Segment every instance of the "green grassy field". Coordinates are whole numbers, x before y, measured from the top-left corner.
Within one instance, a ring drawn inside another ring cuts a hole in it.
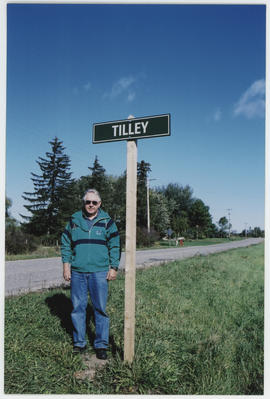
[[[80,357],[72,355],[72,327],[70,319],[71,306],[69,289],[60,288],[6,299],[5,314],[5,394],[158,394],[197,395],[263,395],[264,297],[264,245],[260,244],[204,257],[197,257],[139,271],[136,275],[136,333],[134,362],[130,365],[123,363],[124,301],[124,275],[120,272],[118,279],[110,284],[108,309],[111,319],[109,363],[97,372],[94,381],[77,381],[73,374],[85,367]],[[88,331],[89,351],[94,353],[92,348],[93,336],[93,324],[90,320]],[[91,320],[91,305],[87,312]]]

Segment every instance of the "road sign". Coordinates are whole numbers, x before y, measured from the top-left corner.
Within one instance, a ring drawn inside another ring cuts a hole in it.
[[[115,141],[135,139],[149,138],[165,136],[170,136],[170,113],[161,115],[130,119],[114,121],[110,122],[98,123],[93,124],[93,136],[92,138],[93,144]]]
[[[124,334],[124,361],[132,363],[134,356],[135,334],[135,289],[136,267],[136,231],[137,177],[137,139],[157,137],[170,135],[170,114],[163,114],[163,115],[135,118],[131,114],[128,119],[111,122],[99,123],[93,124],[93,144],[100,143],[124,140],[127,142],[127,162],[126,185],[126,236],[125,279],[125,311]]]
[[[167,231],[168,236],[170,237],[171,236],[173,232],[171,228],[170,227]]]

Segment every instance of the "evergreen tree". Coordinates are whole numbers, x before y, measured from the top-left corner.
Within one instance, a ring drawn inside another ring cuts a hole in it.
[[[5,204],[5,217],[8,218],[10,217],[10,214],[9,209],[12,205],[12,200],[10,198],[6,197]]]
[[[115,221],[117,225],[120,230],[125,230],[126,214],[126,173],[118,177],[108,176],[109,191],[107,200],[108,204],[108,208],[105,209]]]
[[[100,163],[97,156],[96,156],[92,167],[88,167],[91,171],[91,175],[89,178],[89,187],[86,188],[93,188],[97,190],[100,194],[102,201],[102,207],[109,211],[110,205],[110,197],[112,188],[105,173],[106,171],[105,169]]]
[[[141,227],[145,226],[146,228],[147,224],[147,178],[148,174],[151,170],[151,165],[143,160],[141,162],[137,163],[137,225]]]
[[[5,204],[5,224],[6,230],[11,226],[16,226],[17,224],[17,220],[12,217],[10,212],[9,209],[11,208],[12,204],[12,200],[10,198],[6,197]]]
[[[90,180],[90,176],[89,175],[87,176],[82,176],[78,179],[73,182],[73,186],[74,196],[73,198],[74,202],[74,209],[79,210],[82,206],[82,198],[84,194],[87,189],[92,188]]]
[[[72,194],[71,187],[72,182],[70,170],[70,160],[68,156],[64,154],[63,142],[58,140],[56,136],[54,140],[49,142],[51,146],[51,152],[46,152],[46,158],[40,157],[36,161],[41,171],[40,175],[31,172],[34,188],[34,192],[24,192],[23,198],[31,204],[23,206],[33,215],[29,216],[20,215],[29,222],[24,224],[24,229],[28,232],[40,236],[48,234],[51,238],[56,238],[60,235],[67,218],[69,214],[73,212]]]
[[[196,199],[190,208],[189,213],[189,217],[190,225],[193,230],[194,234],[195,237],[197,233],[198,232],[200,236],[207,235],[208,230],[211,229],[212,225],[212,217],[209,212],[209,207],[204,204],[202,200],[198,199]]]
[[[113,197],[114,189],[115,182],[118,178],[106,175],[106,171],[104,167],[100,163],[96,155],[93,165],[87,168],[91,171],[91,174],[86,176],[82,176],[77,180],[75,181],[74,186],[75,191],[74,200],[75,207],[78,209],[82,206],[82,198],[86,190],[91,188],[97,190],[100,194],[102,201],[102,206],[109,214],[114,205],[114,201]]]
[[[106,171],[104,167],[100,164],[97,156],[96,156],[92,167],[89,167],[87,168],[91,170],[91,176],[90,180],[91,188],[94,188],[100,192],[101,190],[102,192],[104,182],[106,179],[105,173]]]

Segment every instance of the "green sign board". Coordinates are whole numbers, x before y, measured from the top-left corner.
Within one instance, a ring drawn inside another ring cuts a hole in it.
[[[93,124],[93,144],[108,142],[124,140],[148,138],[154,137],[169,136],[170,134],[170,114],[165,114],[161,115],[138,118],[135,118],[110,122],[98,123]]]

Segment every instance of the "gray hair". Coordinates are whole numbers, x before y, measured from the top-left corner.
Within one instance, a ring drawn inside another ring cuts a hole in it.
[[[99,192],[95,189],[87,189],[84,194],[83,199],[84,202],[85,200],[85,198],[88,193],[92,193],[96,195],[99,199],[100,202],[101,200],[101,198]]]

